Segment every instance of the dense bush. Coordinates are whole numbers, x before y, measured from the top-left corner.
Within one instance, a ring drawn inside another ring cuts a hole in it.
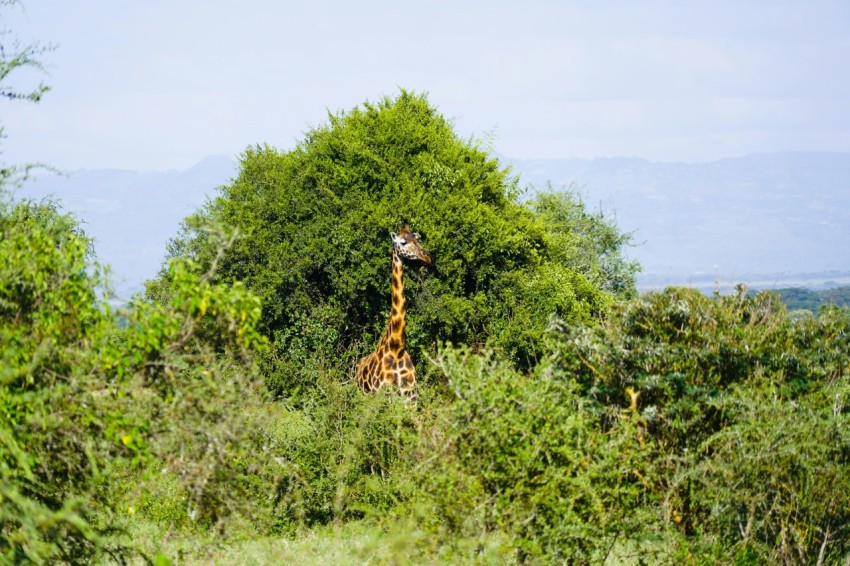
[[[586,321],[606,308],[614,296],[633,294],[635,266],[620,255],[628,239],[617,235],[601,216],[584,214],[582,205],[571,197],[546,197],[527,205],[518,203],[517,180],[476,145],[458,138],[448,122],[421,96],[403,92],[398,96],[329,117],[329,123],[310,131],[296,148],[285,153],[266,147],[249,148],[242,157],[240,173],[205,210],[187,223],[187,231],[171,245],[171,253],[209,265],[214,253],[204,234],[191,230],[212,220],[235,228],[241,237],[221,259],[218,274],[223,281],[241,281],[264,301],[261,331],[273,341],[266,360],[266,378],[277,393],[290,395],[303,386],[312,387],[323,367],[352,367],[356,358],[371,349],[384,327],[389,307],[390,231],[402,220],[410,223],[434,258],[434,267],[408,271],[406,282],[409,304],[408,348],[420,365],[440,340],[480,347],[485,341],[524,368],[534,361],[550,313],[571,321]],[[167,291],[167,277],[147,289],[153,299]]]
[[[707,297],[681,288],[634,298],[634,266],[621,255],[628,238],[568,195],[539,195],[522,205],[517,199],[516,182],[471,144],[460,141],[423,98],[405,94],[334,117],[290,153],[255,147],[244,154],[240,175],[173,241],[172,254],[190,257],[201,268],[216,263],[223,282],[241,281],[265,300],[259,328],[272,342],[263,365],[271,390],[295,402],[265,422],[266,448],[281,466],[276,496],[278,528],[287,531],[362,518],[387,528],[413,520],[426,536],[416,539],[418,557],[471,562],[484,547],[523,562],[804,562],[833,560],[847,554],[847,489],[828,490],[846,483],[845,397],[848,348],[847,311],[827,310],[815,316],[790,315],[773,294]],[[354,359],[368,349],[387,315],[388,229],[401,219],[412,222],[436,260],[434,270],[408,271],[410,346],[429,377],[445,384],[445,397],[429,392],[414,410],[390,395],[363,396],[345,381]],[[220,221],[238,234],[230,251],[215,253],[204,225]],[[172,297],[173,276],[165,274],[147,288],[154,305]],[[436,347],[438,339],[466,345]],[[550,314],[558,321],[547,334]]]
[[[815,391],[791,400],[784,395],[782,383],[767,379],[758,371],[749,382],[733,389],[718,403],[728,421],[727,425],[704,442],[694,454],[683,454],[668,492],[668,511],[676,517],[682,516],[675,506],[682,500],[678,486],[689,485],[691,527],[685,532],[691,536],[680,542],[683,551],[704,561],[728,562],[732,559],[754,563],[807,564],[844,564],[850,557],[850,385],[846,374],[840,379],[824,383]]]
[[[51,203],[12,202],[4,196],[0,210],[0,404],[0,554],[9,562],[79,561],[104,551],[119,552],[121,544],[114,527],[125,515],[115,506],[121,499],[133,509],[133,498],[146,489],[135,471],[123,486],[115,472],[157,466],[176,477],[184,514],[210,524],[234,511],[247,511],[240,500],[256,483],[255,477],[264,478],[265,491],[274,492],[274,479],[251,445],[260,446],[255,420],[263,395],[250,361],[250,349],[263,344],[254,328],[260,313],[259,302],[242,288],[214,285],[184,261],[171,264],[172,296],[168,304],[134,306],[119,317],[100,299],[105,292],[99,268],[90,256],[91,246],[73,219]],[[205,325],[217,331],[206,334],[198,330]]]
[[[708,297],[689,289],[668,289],[619,306],[603,324],[592,327],[562,327],[553,340],[555,371],[576,380],[581,396],[593,404],[603,430],[617,430],[623,407],[633,407],[640,417],[641,434],[650,449],[655,474],[646,477],[649,500],[656,509],[660,532],[667,531],[670,556],[713,562],[750,562],[811,563],[846,556],[850,548],[850,532],[846,528],[850,506],[850,484],[847,431],[850,342],[850,310],[826,309],[817,316],[790,316],[773,294],[747,295],[742,287],[736,295]]]
[[[592,212],[571,192],[554,192],[550,185],[547,192],[539,193],[527,203],[546,225],[548,237],[547,247],[556,262],[570,267],[584,276],[590,284],[597,288],[610,292],[620,299],[636,297],[636,274],[639,270],[638,263],[625,259],[624,250],[631,242],[631,234],[618,231],[615,225],[609,221],[601,211]]]
[[[708,297],[693,289],[670,288],[661,293],[650,293],[635,301],[620,304],[603,324],[590,327],[565,327],[570,343],[563,345],[562,369],[582,384],[584,394],[607,408],[629,404],[629,389],[638,397],[649,431],[670,450],[693,448],[727,423],[714,401],[734,385],[750,379],[757,371],[778,381],[785,397],[792,399],[812,387],[820,386],[836,370],[835,366],[847,345],[843,330],[829,331],[825,326],[836,324],[829,315],[819,318],[791,317],[774,294],[747,295],[742,287],[736,295]]]
[[[345,369],[328,364],[296,406],[265,399],[250,358],[266,345],[255,329],[262,313],[259,302],[239,284],[223,285],[193,260],[173,260],[157,302],[136,302],[118,317],[99,298],[104,289],[87,241],[74,222],[52,204],[5,203],[0,216],[0,338],[3,342],[0,511],[4,557],[11,561],[82,560],[106,551],[122,554],[131,545],[114,530],[142,520],[186,534],[223,526],[228,517],[244,517],[254,533],[279,531],[296,536],[321,524],[361,520],[409,542],[403,546],[420,559],[473,563],[480,552],[519,562],[834,563],[850,553],[850,422],[850,311],[828,307],[815,316],[790,315],[771,294],[706,297],[691,290],[671,289],[614,305],[607,319],[593,325],[555,323],[539,345],[541,360],[526,372],[501,353],[443,346],[434,360],[450,397],[426,392],[415,409],[387,390],[369,397],[345,382]],[[211,266],[227,257],[221,248]]]
[[[439,436],[426,440],[433,455],[422,469],[421,476],[441,523],[455,537],[486,539],[490,532],[502,532],[512,544],[504,549],[521,562],[602,563],[607,560],[645,557],[654,549],[645,547],[640,537],[652,517],[644,478],[653,475],[649,449],[640,432],[640,416],[628,405],[618,412],[616,422],[607,430],[603,429],[586,399],[582,398],[574,381],[547,362],[539,365],[531,375],[523,374],[488,354],[476,355],[465,349],[444,349],[437,363],[446,376],[456,400],[441,415]]]
[[[291,153],[256,147],[245,153],[241,175],[191,223],[193,230],[174,242],[172,260],[148,290],[149,300],[138,300],[116,313],[102,300],[109,294],[88,242],[75,221],[50,203],[5,203],[2,212],[2,272],[3,407],[8,418],[2,428],[4,554],[14,560],[82,560],[107,550],[121,554],[134,544],[118,531],[147,523],[188,533],[223,527],[230,517],[243,517],[258,533],[272,529],[292,533],[321,524],[356,519],[375,520],[421,495],[413,469],[431,456],[419,436],[439,437],[435,416],[444,402],[435,391],[425,392],[414,409],[387,392],[366,397],[345,381],[353,360],[371,344],[387,313],[390,244],[386,233],[398,219],[412,221],[439,262],[435,271],[408,273],[411,307],[409,343],[426,375],[425,351],[435,352],[437,337],[482,346],[486,341],[515,366],[528,367],[540,351],[549,313],[580,321],[603,312],[615,297],[633,293],[635,267],[618,254],[627,240],[571,197],[541,197],[529,205],[518,204],[515,180],[472,144],[459,140],[423,98],[403,93],[398,98],[336,116]],[[267,383],[298,403],[274,403],[264,397],[253,358],[260,353]]]
[[[414,462],[418,430],[422,425],[422,417],[417,418],[406,403],[389,389],[368,397],[351,385],[341,386],[326,376],[318,386],[319,395],[300,409],[286,410],[277,418],[264,424],[269,450],[284,467],[278,495],[281,505],[278,515],[278,526],[292,534],[299,527],[312,527],[326,523],[381,515],[410,496],[413,487],[406,476]]]
[[[71,218],[60,214],[53,205],[13,204],[4,199],[0,208],[0,400],[3,415],[0,424],[0,552],[7,561],[39,561],[55,556],[70,557],[88,554],[99,539],[98,532],[88,521],[92,510],[85,503],[85,494],[93,489],[92,453],[107,450],[105,432],[111,423],[91,419],[81,395],[94,389],[91,376],[80,368],[99,364],[87,348],[100,341],[108,321],[96,304],[95,287],[100,274],[86,269],[90,245]]]
[[[546,356],[531,373],[522,373],[492,357],[449,348],[436,359],[455,398],[439,415],[436,434],[424,440],[432,456],[419,469],[429,504],[428,516],[435,536],[451,547],[453,540],[487,540],[499,532],[506,542],[502,550],[521,562],[590,563],[838,563],[850,557],[850,367],[850,311],[832,308],[814,317],[790,316],[771,294],[706,297],[692,290],[670,289],[619,305],[611,317],[598,326],[553,325]],[[472,560],[468,552],[455,560]]]
[[[804,288],[779,288],[771,291],[778,295],[789,310],[808,310],[812,312],[817,312],[820,307],[827,305],[850,306],[850,287],[846,286],[816,291]]]

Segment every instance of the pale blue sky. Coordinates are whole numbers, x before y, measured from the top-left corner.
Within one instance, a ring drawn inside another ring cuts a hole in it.
[[[52,90],[40,105],[0,104],[0,120],[6,127],[2,160],[8,163],[40,161],[64,168],[183,169],[211,154],[235,155],[249,145],[263,142],[290,149],[307,129],[324,121],[328,110],[345,109],[403,88],[424,91],[463,136],[492,136],[494,150],[515,158],[554,157],[636,156],[659,161],[703,161],[758,152],[793,150],[850,151],[850,1],[530,1],[310,2],[183,0],[25,0],[24,11],[4,9],[4,21],[21,39],[56,43],[58,50],[45,56]]]

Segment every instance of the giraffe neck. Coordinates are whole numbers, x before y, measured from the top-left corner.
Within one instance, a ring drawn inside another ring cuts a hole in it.
[[[385,336],[385,341],[388,351],[397,356],[403,352],[405,347],[405,305],[403,275],[403,263],[394,246],[393,248],[392,261],[392,284],[391,282],[392,293],[391,312]]]

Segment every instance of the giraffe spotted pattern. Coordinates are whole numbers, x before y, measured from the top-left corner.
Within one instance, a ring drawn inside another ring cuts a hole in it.
[[[370,392],[376,391],[385,385],[395,385],[403,395],[409,398],[414,398],[416,381],[415,368],[409,355],[405,348],[405,304],[403,278],[403,259],[431,263],[430,255],[418,243],[418,234],[411,232],[408,225],[399,226],[399,232],[390,234],[393,242],[392,265],[392,306],[387,328],[374,351],[361,359],[356,365],[356,383],[363,389]]]

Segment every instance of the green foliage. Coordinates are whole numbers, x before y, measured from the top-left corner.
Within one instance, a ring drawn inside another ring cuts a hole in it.
[[[107,323],[105,314],[96,307],[94,290],[99,274],[85,269],[90,245],[69,217],[60,214],[54,205],[25,203],[15,206],[5,202],[0,209],[0,342],[3,346],[0,362],[0,407],[0,465],[1,483],[0,515],[0,552],[8,560],[41,561],[53,556],[72,556],[86,552],[98,539],[78,494],[87,492],[97,471],[92,465],[93,453],[103,448],[97,435],[89,432],[99,427],[80,403],[62,403],[64,399],[78,397],[91,387],[91,376],[80,370]]]
[[[251,362],[253,348],[262,348],[265,342],[254,329],[260,314],[260,302],[240,285],[227,286],[211,283],[209,273],[199,274],[191,261],[172,261],[169,274],[173,284],[168,304],[134,303],[125,314],[125,325],[110,339],[115,348],[103,360],[109,372],[121,381],[121,414],[145,425],[138,435],[122,435],[121,441],[141,456],[150,451],[158,474],[139,486],[140,512],[161,512],[162,505],[171,506],[169,498],[157,502],[159,483],[171,477],[177,481],[177,496],[183,503],[180,513],[168,518],[177,524],[194,522],[211,525],[234,513],[246,514],[259,523],[270,522],[269,509],[245,500],[258,496],[271,501],[276,477],[260,430],[269,411],[264,402],[264,391]]]
[[[510,536],[520,562],[603,563],[628,538],[635,546],[618,557],[648,555],[640,538],[632,536],[647,522],[645,477],[651,474],[650,451],[642,436],[640,415],[628,407],[619,411],[615,422],[608,430],[602,429],[587,400],[580,397],[575,383],[549,363],[540,364],[532,375],[524,375],[487,355],[471,355],[468,350],[443,350],[438,362],[456,398],[442,415],[441,434],[430,448],[434,455],[421,473],[439,516],[452,531],[470,537],[500,530]]]
[[[598,287],[626,295],[634,291],[634,265],[625,263],[617,254],[626,241],[600,218],[584,215],[580,203],[567,197],[544,198],[530,207],[517,202],[516,180],[476,146],[457,137],[450,126],[422,96],[402,92],[399,96],[328,117],[330,122],[311,131],[293,151],[281,152],[268,147],[249,148],[242,157],[240,174],[203,212],[187,222],[184,234],[172,243],[171,254],[193,258],[205,267],[214,257],[204,232],[194,230],[212,220],[237,229],[241,237],[221,259],[219,275],[223,281],[241,281],[263,300],[262,332],[273,341],[264,366],[270,387],[279,394],[293,395],[302,387],[314,387],[320,366],[350,366],[373,346],[386,322],[389,306],[390,232],[398,222],[409,221],[435,259],[434,267],[408,270],[406,282],[409,309],[408,347],[417,362],[435,350],[437,339],[480,347],[486,342],[524,367],[534,361],[550,314],[572,321],[588,320],[606,309],[612,297]],[[167,276],[150,285],[148,295],[156,298],[168,285]],[[571,223],[582,222],[581,234],[571,235]]]
[[[835,288],[819,292],[819,293],[824,299],[823,304],[818,306],[833,305],[841,307],[850,307],[850,286],[843,286]]]
[[[636,274],[641,270],[637,261],[628,261],[623,254],[625,247],[631,244],[631,234],[619,232],[614,224],[606,219],[601,211],[591,213],[574,193],[566,192],[540,193],[528,204],[543,220],[546,225],[550,241],[547,247],[552,250],[553,262],[561,266],[568,266],[584,276],[588,284],[611,293],[620,298],[636,298]]]
[[[844,286],[831,289],[816,291],[803,288],[782,288],[771,291],[778,295],[789,310],[807,310],[813,312],[817,312],[820,307],[827,305],[850,306],[850,286]]]
[[[846,416],[850,338],[850,311],[832,308],[815,317],[791,316],[770,292],[748,297],[743,288],[734,296],[708,298],[693,290],[669,289],[620,306],[602,326],[564,328],[553,343],[557,370],[573,376],[581,387],[581,396],[593,402],[602,430],[617,429],[623,407],[633,407],[644,431],[655,469],[653,477],[647,476],[649,500],[658,517],[657,532],[664,532],[669,556],[701,562],[748,562],[811,563],[848,555],[850,534],[847,530],[848,495]]]
[[[781,384],[765,383],[762,375],[756,374],[751,382],[735,388],[720,404],[729,424],[702,444],[696,457],[686,458],[675,481],[689,484],[693,502],[692,512],[699,517],[694,537],[682,545],[695,555],[710,558],[752,556],[751,562],[790,564],[835,564],[845,562],[850,552],[850,388],[846,373],[844,377],[792,402],[783,396]]]
[[[189,261],[173,261],[171,268],[172,294],[168,303],[134,305],[119,320],[99,298],[103,291],[101,269],[90,259],[90,244],[71,217],[61,213],[53,203],[4,202],[0,208],[0,400],[0,555],[11,562],[78,561],[121,546],[114,536],[115,502],[134,493],[118,491],[116,471],[157,465],[177,478],[188,519],[212,523],[233,512],[255,513],[257,506],[241,504],[246,494],[274,493],[273,469],[264,463],[258,424],[263,394],[251,366],[251,348],[263,346],[254,326],[260,315],[259,302],[239,286],[222,286],[197,273]],[[142,492],[149,484],[136,484]]]
[[[583,384],[585,394],[607,408],[629,405],[627,389],[631,388],[640,398],[649,429],[671,449],[693,447],[724,425],[723,416],[714,405],[714,400],[731,386],[751,377],[757,369],[767,374],[782,376],[783,393],[792,398],[824,377],[825,368],[812,349],[810,332],[822,337],[824,331],[808,327],[815,322],[804,320],[794,321],[773,294],[747,295],[742,288],[738,295],[709,298],[694,290],[670,288],[662,293],[651,293],[634,302],[624,304],[601,326],[571,328],[571,342],[563,357],[564,368]],[[825,352],[835,351],[833,345],[827,343]]]
[[[596,327],[554,324],[548,342],[548,355],[529,373],[520,372],[491,354],[475,354],[464,348],[443,348],[436,362],[454,396],[422,439],[424,459],[415,469],[421,492],[394,512],[403,515],[422,505],[421,526],[433,534],[429,544],[418,544],[454,562],[473,562],[474,550],[460,546],[454,555],[445,552],[459,541],[487,541],[496,533],[504,542],[501,550],[520,562],[563,563],[839,563],[850,554],[850,461],[850,437],[847,433],[850,395],[850,311],[832,308],[815,317],[789,316],[773,295],[714,297],[683,289],[670,289],[616,306],[611,317]]]
[[[421,418],[416,418],[405,401],[389,390],[368,397],[352,385],[339,386],[331,377],[325,377],[315,393],[302,409],[292,409],[282,413],[278,419],[266,423],[265,429],[269,450],[285,469],[278,493],[282,506],[278,515],[280,527],[291,533],[297,527],[307,527],[368,516],[382,515],[400,501],[408,497],[411,488],[405,475],[415,456],[417,429],[421,427]]]

